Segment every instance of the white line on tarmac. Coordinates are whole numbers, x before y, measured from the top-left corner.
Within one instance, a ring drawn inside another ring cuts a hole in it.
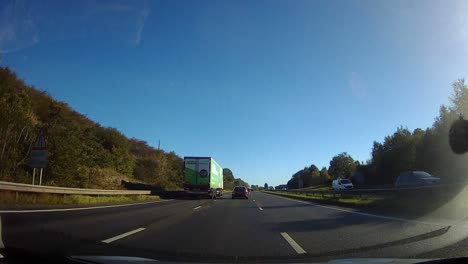
[[[195,210],[202,208],[201,207],[201,206],[197,206],[197,207],[192,208]]]
[[[263,208],[262,207],[258,207],[260,211],[261,210],[262,212]]]
[[[88,207],[72,208],[52,209],[47,209],[27,210],[10,210],[0,211],[0,215],[2,213],[32,213],[53,212],[74,211],[87,210],[98,209],[109,208],[124,207],[131,206],[148,204],[165,202],[172,201],[172,199],[170,200],[166,200],[156,201],[137,203],[128,204],[112,205],[102,206]]]
[[[283,233],[280,233],[283,237],[295,251],[299,254],[305,254],[306,252],[302,247],[289,236],[286,232],[281,232]]]
[[[377,218],[396,221],[411,223],[428,225],[435,226],[445,226],[448,224],[438,223],[434,223],[422,221],[405,219],[403,218],[386,216],[367,213],[359,212],[354,211],[346,209],[334,207],[321,205],[312,202],[308,202],[285,197],[277,195],[273,195],[277,197],[278,197],[295,202],[300,203],[306,204],[314,206],[328,209],[338,211],[364,216]]]
[[[144,228],[140,228],[133,230],[122,234],[108,239],[102,241],[103,243],[107,243],[107,244],[112,242],[123,238],[134,234],[142,231],[146,229]]]

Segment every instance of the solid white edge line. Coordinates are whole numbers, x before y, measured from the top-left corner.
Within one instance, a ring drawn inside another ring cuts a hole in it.
[[[0,218],[0,249],[1,249],[5,248],[2,238],[2,226],[1,215]],[[1,257],[1,253],[0,255]]]
[[[3,258],[5,257],[1,254],[0,255],[0,259]]]
[[[12,210],[0,211],[0,215],[2,213],[30,213],[51,212],[55,212],[72,211],[87,210],[98,209],[109,208],[124,207],[131,206],[149,204],[166,202],[174,200],[172,199],[168,200],[153,201],[138,203],[127,204],[111,205],[104,206],[86,207],[72,208],[52,209],[47,209],[27,210]]]
[[[108,239],[102,241],[103,243],[107,243],[107,244],[123,238],[134,234],[142,231],[146,229],[144,228],[139,228],[134,230],[133,230],[122,234]]]
[[[195,210],[202,208],[201,207],[201,206],[197,206],[197,207],[192,208]]]
[[[260,209],[258,210],[263,210],[263,208],[261,207],[257,207]]]
[[[280,233],[283,237],[294,250],[299,254],[306,254],[306,251],[296,242],[285,232],[282,232]]]
[[[312,202],[308,202],[285,197],[278,195],[269,194],[271,195],[282,198],[288,200],[300,203],[307,204],[318,207],[344,212],[352,214],[383,219],[397,221],[411,223],[428,225],[435,226],[446,226],[446,224],[438,223],[433,223],[421,221],[405,219],[403,218],[394,217],[379,215],[367,213],[358,212],[340,208],[328,206],[320,205]]]

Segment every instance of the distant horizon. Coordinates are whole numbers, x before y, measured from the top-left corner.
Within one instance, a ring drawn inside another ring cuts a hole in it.
[[[451,83],[468,75],[468,21],[467,17],[468,3],[463,1],[386,2],[363,1],[329,2],[300,1],[239,1],[231,2],[203,1],[197,4],[191,1],[78,2],[70,4],[50,1],[43,4],[29,1],[22,10],[15,10],[14,1],[7,1],[0,9],[0,66],[9,68],[28,84],[46,92],[56,100],[65,102],[76,111],[102,126],[115,128],[127,137],[144,141],[157,150],[159,140],[161,149],[182,156],[211,156],[224,168],[230,168],[236,178],[241,178],[250,184],[262,186],[265,182],[272,186],[286,184],[292,174],[314,163],[319,168],[328,167],[330,158],[344,151],[360,162],[366,162],[370,157],[373,141],[380,142],[402,125],[412,131],[417,128],[426,129],[433,124],[441,105],[448,105],[452,90]]]

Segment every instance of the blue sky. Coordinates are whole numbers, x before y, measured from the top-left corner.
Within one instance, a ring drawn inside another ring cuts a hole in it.
[[[334,155],[346,151],[361,162],[369,159],[372,141],[380,141],[402,124],[411,129],[431,126],[440,106],[447,103],[452,81],[468,76],[468,3],[463,1],[291,1],[287,0],[249,1],[86,1],[0,1],[0,39],[1,65],[10,67],[28,83],[71,105],[76,110],[105,126],[115,127],[128,136],[141,139],[156,147],[161,139],[161,147],[183,156],[213,156],[222,166],[231,168],[235,175],[251,183],[276,185],[286,182],[294,172],[308,165],[326,166]]]

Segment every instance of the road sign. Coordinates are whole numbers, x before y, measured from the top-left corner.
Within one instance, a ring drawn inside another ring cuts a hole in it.
[[[31,152],[30,159],[29,163],[30,167],[35,168],[44,168],[47,166],[48,156],[48,151],[46,150],[37,150],[33,149]]]
[[[41,132],[34,144],[33,143],[32,149],[35,150],[46,150],[47,148],[47,146],[45,138],[42,132]]]

